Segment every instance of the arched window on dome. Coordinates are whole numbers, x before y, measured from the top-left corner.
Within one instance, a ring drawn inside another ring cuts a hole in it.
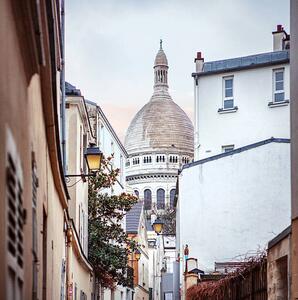
[[[139,198],[139,191],[137,190],[134,191],[136,197]]]
[[[175,197],[176,189],[172,189],[170,192],[170,207],[173,208],[174,206],[174,201]]]
[[[145,189],[144,192],[144,209],[146,210],[150,210],[152,206],[152,193],[150,189]]]
[[[161,188],[157,190],[157,209],[165,209],[165,190]]]

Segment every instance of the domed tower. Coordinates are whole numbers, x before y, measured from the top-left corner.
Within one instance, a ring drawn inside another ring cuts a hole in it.
[[[194,131],[192,123],[186,114],[172,99],[168,92],[168,63],[167,58],[162,48],[162,41],[161,41],[159,50],[156,56],[154,64],[154,91],[150,101],[141,108],[131,122],[128,128],[125,140],[125,147],[129,155],[126,165],[127,182],[135,192],[139,199],[144,200],[144,208],[148,211],[162,211],[168,206],[173,206],[178,169],[184,164],[192,161],[194,148]]]

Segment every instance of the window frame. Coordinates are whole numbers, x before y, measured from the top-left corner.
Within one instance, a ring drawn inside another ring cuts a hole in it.
[[[272,103],[281,103],[285,101],[285,68],[284,67],[282,68],[273,69],[272,71]],[[276,78],[276,73],[281,72],[282,72],[283,76],[283,77],[282,81],[277,81]],[[276,90],[276,83],[278,82],[282,82],[283,84],[283,89],[281,90]],[[281,100],[276,100],[275,96],[279,94],[283,94],[283,99]]]
[[[227,153],[234,150],[235,149],[235,145],[234,144],[231,144],[227,145],[222,145],[222,153]],[[229,149],[231,150],[228,150]]]
[[[230,75],[228,76],[224,76],[222,79],[222,106],[223,110],[231,110],[235,108],[234,88],[234,75]],[[226,93],[225,95],[226,89],[226,81],[229,81],[227,80],[232,80],[232,96],[226,97]],[[230,101],[232,100],[233,102],[233,106],[231,107],[225,107],[225,105],[226,101]]]

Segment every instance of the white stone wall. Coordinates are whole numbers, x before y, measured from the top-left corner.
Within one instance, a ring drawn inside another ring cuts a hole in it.
[[[215,155],[222,152],[222,146],[229,145],[233,145],[237,148],[262,140],[267,139],[273,136],[279,138],[290,138],[290,114],[289,105],[274,107],[269,107],[267,104],[273,100],[273,69],[285,68],[284,79],[285,99],[289,100],[289,64],[276,65],[233,72],[198,77],[198,86],[196,90],[197,96],[195,100],[195,135],[196,139],[195,150],[195,160]],[[223,107],[223,77],[234,76],[234,105],[238,107],[237,112],[227,113],[219,113],[218,109]]]
[[[180,253],[182,258],[185,244],[189,245],[190,252],[188,256],[198,258],[198,268],[205,270],[214,270],[214,262],[241,260],[240,255],[252,254],[265,248],[268,242],[290,224],[290,144],[272,142],[268,144],[185,169],[179,177],[179,194],[177,218],[179,225],[177,229],[177,238]],[[184,269],[184,261],[181,261],[180,271]]]

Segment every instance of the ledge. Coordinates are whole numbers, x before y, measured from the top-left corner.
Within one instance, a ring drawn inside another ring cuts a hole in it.
[[[238,108],[236,105],[235,107],[227,109],[221,108],[218,109],[218,113],[222,114],[227,113],[232,113],[237,112]]]
[[[289,105],[289,102],[291,101],[287,100],[283,100],[285,101],[274,102],[270,102],[268,103],[268,107],[272,108],[275,107],[285,106]]]

